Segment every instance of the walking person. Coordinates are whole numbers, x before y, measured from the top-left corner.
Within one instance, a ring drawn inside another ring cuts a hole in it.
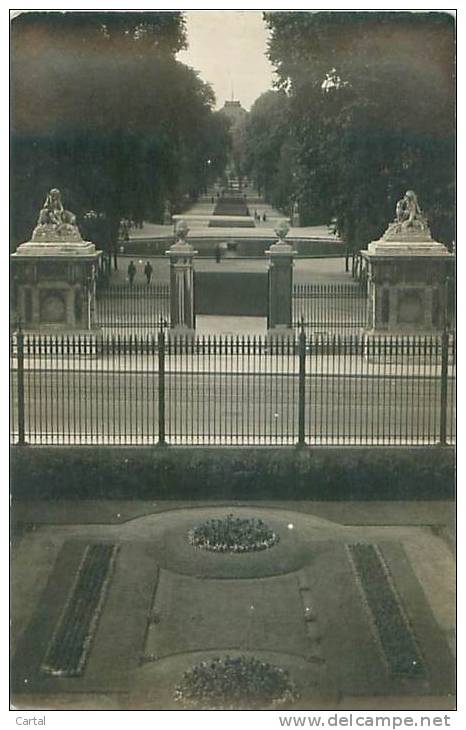
[[[220,244],[217,244],[215,248],[215,255],[216,263],[220,263],[221,261],[221,249]]]
[[[127,270],[128,276],[129,285],[132,286],[133,284],[136,273],[136,267],[133,260],[131,260]]]
[[[150,285],[153,271],[153,268],[149,261],[147,261],[144,268],[144,274],[146,278],[146,281],[148,286]]]

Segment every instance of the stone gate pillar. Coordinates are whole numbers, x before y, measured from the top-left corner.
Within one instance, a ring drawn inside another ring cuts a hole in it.
[[[293,260],[295,253],[291,245],[285,242],[285,238],[290,228],[286,221],[282,221],[275,230],[279,240],[270,247],[265,253],[268,258],[268,270],[269,274],[268,289],[268,336],[291,336],[293,332],[292,325],[292,298],[293,276]]]
[[[180,220],[176,227],[176,241],[166,253],[170,260],[170,303],[171,327],[176,334],[194,334],[195,326],[194,297],[194,282],[193,259],[197,252],[186,240],[189,230],[185,221]]]

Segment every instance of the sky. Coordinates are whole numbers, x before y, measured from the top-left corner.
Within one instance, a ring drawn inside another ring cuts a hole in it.
[[[260,11],[243,11],[218,10],[214,11],[186,11],[188,49],[178,54],[177,59],[199,71],[201,79],[210,83],[214,90],[217,101],[216,108],[221,108],[226,100],[231,98],[233,88],[234,98],[240,101],[243,107],[249,110],[252,104],[260,94],[272,88],[273,76],[273,68],[265,55],[268,32]]]

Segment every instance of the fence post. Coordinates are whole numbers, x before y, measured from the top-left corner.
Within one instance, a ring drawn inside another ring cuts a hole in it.
[[[446,329],[442,332],[441,343],[441,357],[440,408],[440,445],[446,445],[447,441],[447,404],[448,382],[448,359],[449,337]]]
[[[445,291],[444,314],[444,321],[443,325],[445,330],[452,331],[452,319],[454,311],[454,306],[451,306],[451,297],[452,291],[451,284],[451,280],[448,275],[445,280]]]
[[[165,334],[163,330],[161,330],[158,335],[158,411],[159,433],[158,445],[162,446],[166,445],[165,434]]]
[[[299,364],[299,375],[298,398],[298,446],[305,446],[305,377],[306,355],[306,337],[304,329],[304,324],[302,321],[298,342]]]
[[[19,325],[17,333],[17,385],[18,407],[18,445],[25,445],[25,410],[24,387],[24,335]]]

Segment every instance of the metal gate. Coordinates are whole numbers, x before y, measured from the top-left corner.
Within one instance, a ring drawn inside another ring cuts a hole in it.
[[[234,316],[267,317],[268,313],[268,272],[217,271],[195,271],[194,306],[195,314],[203,315]]]

